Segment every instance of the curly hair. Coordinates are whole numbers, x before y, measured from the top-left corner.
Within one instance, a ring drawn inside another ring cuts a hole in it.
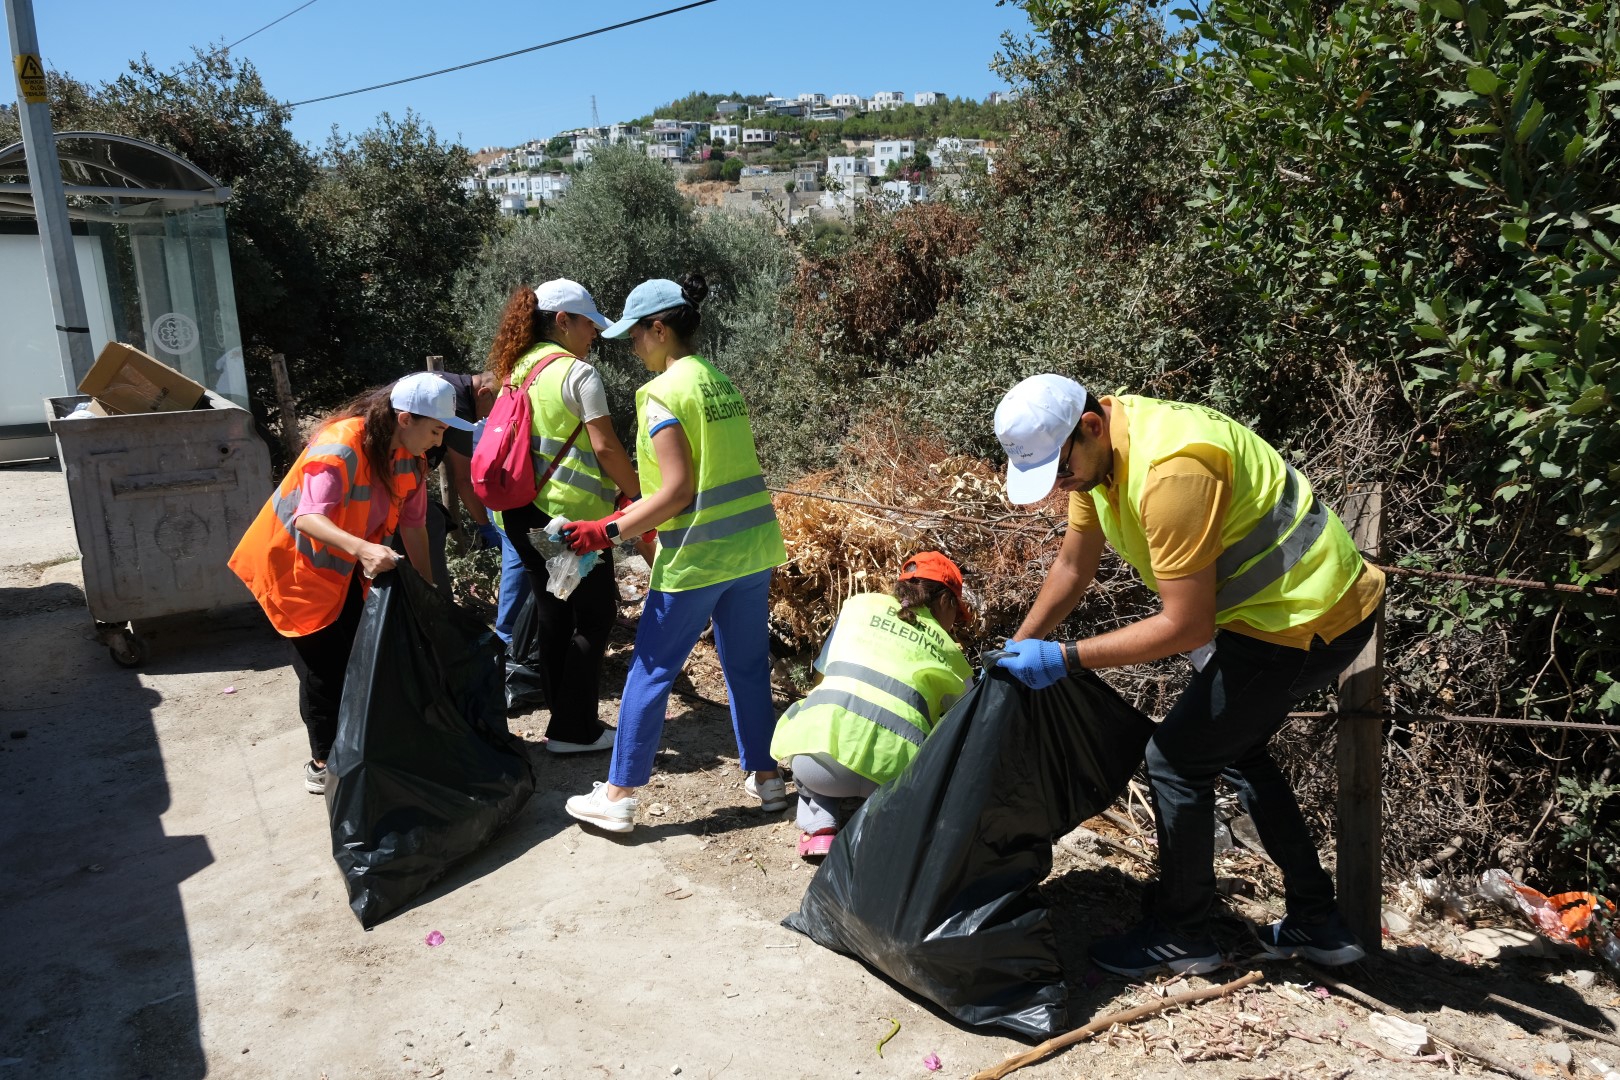
[[[514,291],[503,312],[499,326],[491,346],[486,367],[496,378],[498,388],[507,384],[518,361],[538,342],[546,338],[545,321],[546,313],[538,311],[536,294],[531,286],[519,285]]]

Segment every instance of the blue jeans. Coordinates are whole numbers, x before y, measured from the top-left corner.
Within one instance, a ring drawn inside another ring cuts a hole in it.
[[[649,781],[662,731],[671,688],[706,625],[713,619],[715,644],[726,685],[741,767],[745,772],[774,771],[778,767],[769,750],[776,719],[771,697],[767,599],[772,572],[768,569],[737,579],[683,592],[650,591],[640,620],[632,660],[622,698],[608,782],[621,787],[640,787]]]
[[[1286,714],[1305,697],[1332,684],[1369,641],[1376,623],[1376,613],[1328,644],[1318,639],[1309,650],[1277,645],[1222,629],[1216,635],[1214,656],[1193,679],[1147,745],[1146,762],[1158,827],[1159,881],[1151,915],[1171,929],[1186,936],[1203,937],[1216,892],[1214,853],[1215,784],[1222,776],[1234,786],[1269,855],[1283,873],[1288,915],[1308,925],[1326,921],[1337,911],[1333,881],[1320,864],[1317,849],[1292,790],[1267,749],[1270,739],[1286,722]]]
[[[494,629],[498,637],[507,645],[511,644],[512,633],[518,614],[532,587],[530,577],[509,538],[501,530],[501,552],[502,556],[497,615]]]

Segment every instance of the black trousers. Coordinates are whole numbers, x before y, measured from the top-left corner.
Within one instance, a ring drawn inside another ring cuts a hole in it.
[[[326,762],[336,737],[339,712],[347,667],[363,610],[361,575],[357,570],[352,576],[342,609],[334,622],[311,634],[288,639],[293,651],[293,666],[299,682],[299,707],[308,735],[312,760]]]
[[[503,513],[504,531],[531,577],[538,633],[527,655],[514,657],[540,674],[542,691],[551,715],[546,734],[549,739],[580,743],[593,743],[605,729],[598,719],[601,671],[608,639],[615,620],[618,595],[610,550],[598,553],[598,562],[565,601],[547,591],[548,577],[543,556],[528,542],[528,530],[545,528],[551,517],[533,505]],[[511,647],[520,648],[517,633]]]

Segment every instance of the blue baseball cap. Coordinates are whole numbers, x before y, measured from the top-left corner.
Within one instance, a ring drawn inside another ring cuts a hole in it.
[[[622,317],[601,333],[602,338],[622,338],[636,322],[645,317],[667,311],[688,303],[679,284],[669,279],[651,279],[637,286],[627,297]]]

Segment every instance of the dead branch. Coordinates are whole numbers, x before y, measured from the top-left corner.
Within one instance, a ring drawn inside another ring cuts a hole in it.
[[[1358,989],[1328,975],[1313,965],[1301,963],[1300,968],[1310,974],[1313,979],[1373,1011],[1380,1012],[1426,1029],[1433,1041],[1449,1046],[1458,1052],[1516,1080],[1538,1080],[1535,1076],[1501,1059],[1470,1041],[1445,1032],[1436,1032],[1432,1025],[1421,1024],[1408,1014]]]
[[[1061,1050],[1078,1043],[1100,1032],[1108,1031],[1116,1025],[1127,1024],[1172,1008],[1227,996],[1262,979],[1264,972],[1252,971],[1237,979],[1218,986],[1183,992],[1133,1008],[1109,1014],[1080,1028],[1048,1040],[1027,1051],[1008,1058],[998,1065],[975,1074],[971,1080],[999,1080],[1016,1070],[1044,1059]]]

